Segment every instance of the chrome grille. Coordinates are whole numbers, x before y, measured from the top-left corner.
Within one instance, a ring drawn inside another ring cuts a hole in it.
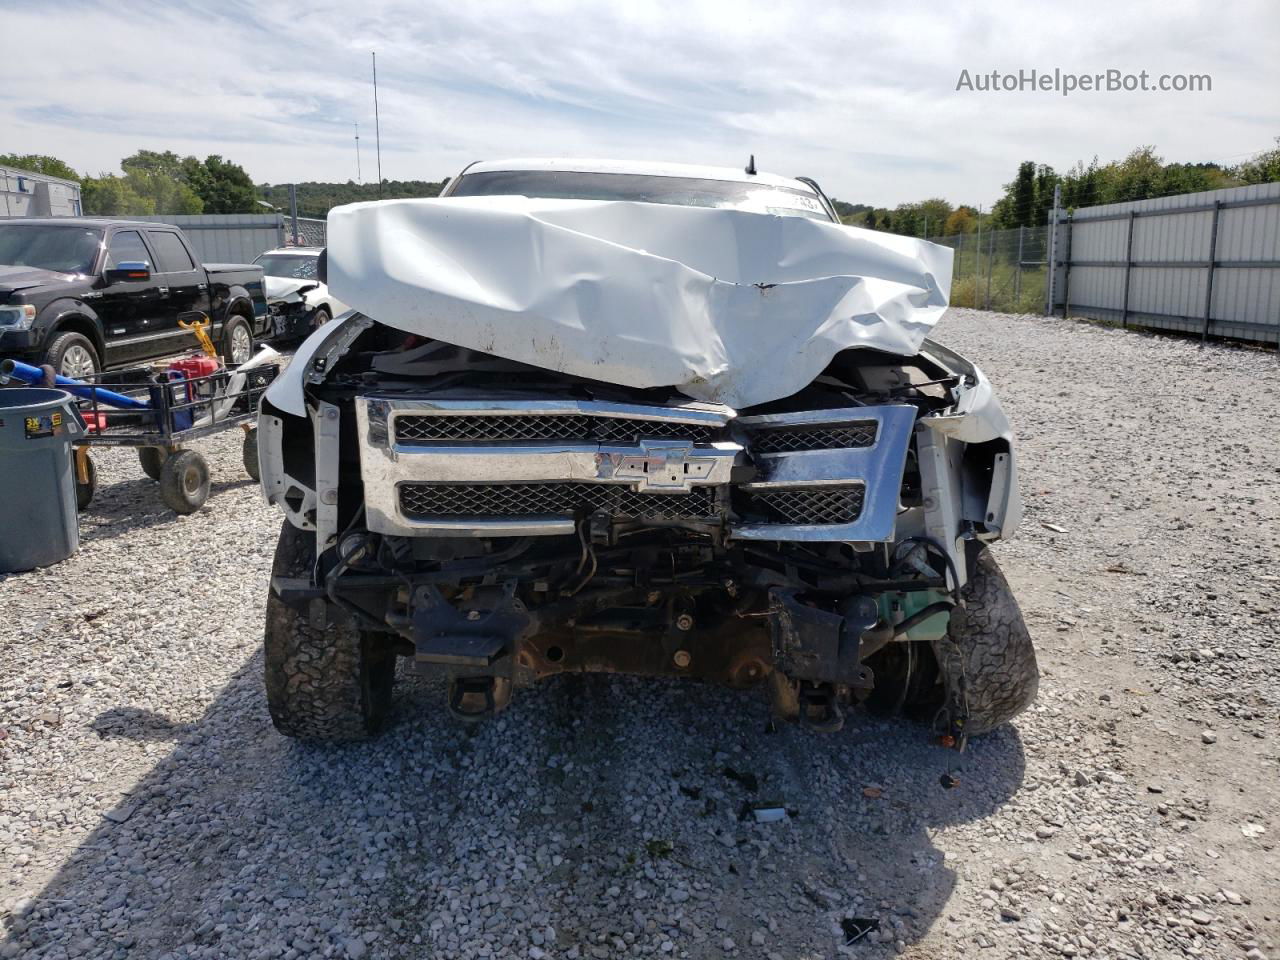
[[[761,454],[869,447],[875,443],[877,426],[874,421],[851,423],[807,425],[791,425],[765,428],[755,427],[749,433],[749,445],[752,452]]]
[[[396,441],[403,443],[484,443],[549,441],[615,444],[633,444],[642,439],[681,440],[701,444],[712,443],[714,428],[705,425],[655,419],[635,419],[576,414],[552,415],[400,415],[395,420]]]
[[[821,486],[772,490],[752,493],[752,500],[775,522],[797,525],[814,525],[847,524],[856,521],[862,512],[866,488],[860,485]]]
[[[400,487],[400,502],[403,513],[412,519],[451,518],[514,518],[564,516],[602,511],[616,518],[662,520],[716,518],[715,489],[710,486],[694,487],[690,493],[662,494],[637,493],[624,486],[581,482],[548,482],[505,484],[405,484]]]

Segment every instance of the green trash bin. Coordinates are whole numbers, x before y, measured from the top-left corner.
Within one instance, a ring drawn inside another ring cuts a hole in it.
[[[10,573],[55,564],[72,555],[78,547],[78,519],[72,441],[84,435],[85,427],[70,393],[57,389],[23,387],[0,389],[0,573]]]

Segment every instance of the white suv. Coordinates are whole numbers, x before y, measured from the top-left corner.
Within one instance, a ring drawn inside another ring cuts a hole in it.
[[[317,267],[322,247],[286,247],[264,252],[253,262],[263,268],[265,293],[273,323],[273,338],[279,340],[301,340],[334,317],[347,312],[348,306],[332,296],[326,284],[318,278]]]

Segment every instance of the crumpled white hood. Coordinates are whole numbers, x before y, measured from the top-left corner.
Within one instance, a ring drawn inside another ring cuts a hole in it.
[[[860,346],[912,356],[947,307],[953,251],[923,241],[797,217],[661,204],[492,197],[354,203],[331,211],[328,224],[328,287],[335,296],[376,321],[405,331],[564,373],[630,387],[672,386],[691,397],[741,408],[790,395],[810,383],[840,350]]]
[[[295,293],[305,286],[315,288],[316,284],[315,280],[276,277],[270,276],[264,276],[264,295],[268,301],[281,300]],[[300,299],[306,299],[304,294]]]

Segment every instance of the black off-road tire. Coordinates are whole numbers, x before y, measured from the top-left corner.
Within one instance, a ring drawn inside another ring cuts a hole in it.
[[[962,669],[967,687],[968,720],[965,729],[970,736],[990,732],[1026,709],[1034,700],[1038,692],[1039,674],[1033,643],[1019,607],[1003,574],[989,551],[983,549],[969,570],[969,579],[962,592],[965,605],[952,611],[947,637],[935,644],[936,656],[945,675]]]
[[[268,593],[265,624],[265,680],[268,708],[275,728],[285,736],[316,741],[353,741],[365,739],[382,730],[391,713],[396,656],[376,634],[361,633],[344,610],[325,602],[322,627],[314,626],[309,614],[285,604],[272,591]],[[273,563],[273,577],[310,578],[315,562],[315,535],[284,522]]]
[[[141,468],[146,476],[155,481],[159,481],[164,462],[169,454],[165,447],[141,446],[136,449]]]

